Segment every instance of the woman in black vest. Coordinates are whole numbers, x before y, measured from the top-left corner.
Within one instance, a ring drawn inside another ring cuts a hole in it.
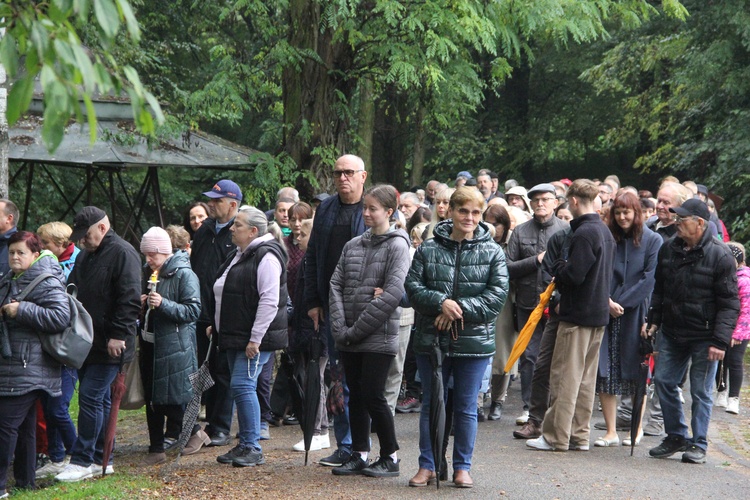
[[[259,465],[265,463],[260,444],[260,407],[256,390],[259,376],[274,351],[287,345],[287,255],[283,243],[268,232],[268,222],[264,213],[254,207],[241,207],[231,228],[233,243],[238,246],[219,270],[213,288],[213,323],[208,332],[217,331],[219,349],[227,354],[231,375],[230,388],[237,408],[240,443],[226,454],[217,457],[217,461],[239,467]]]

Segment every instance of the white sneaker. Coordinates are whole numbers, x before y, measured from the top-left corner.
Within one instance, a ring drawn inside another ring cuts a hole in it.
[[[58,463],[50,462],[44,466],[36,470],[36,478],[42,478],[50,476],[54,476],[60,474],[66,467],[70,461],[70,456],[66,456],[64,461]]]
[[[720,407],[726,408],[728,404],[728,391],[724,391],[718,392],[715,401],[715,406]]]
[[[726,412],[728,413],[735,414],[735,415],[739,414],[739,397],[729,397],[728,400],[726,407]]]
[[[102,474],[102,466],[95,463],[91,465],[92,473],[93,476],[101,476]],[[106,468],[106,473],[104,474],[109,475],[114,474],[114,469],[112,465],[108,465]]]
[[[68,482],[77,482],[89,478],[93,475],[91,466],[86,467],[73,464],[68,464],[63,471],[56,475],[55,478],[57,481]]]
[[[548,442],[546,440],[543,435],[538,438],[527,440],[526,443],[527,446],[541,451],[554,451],[554,447]]]
[[[310,447],[310,451],[317,451],[322,449],[326,449],[330,448],[330,443],[329,434],[313,436]],[[299,452],[305,452],[304,439],[299,442],[293,446],[293,450]]]
[[[524,410],[520,416],[515,421],[516,425],[523,425],[527,423],[529,418],[529,412],[528,410]]]

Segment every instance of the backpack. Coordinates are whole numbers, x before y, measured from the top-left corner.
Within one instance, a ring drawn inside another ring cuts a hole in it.
[[[43,350],[57,361],[71,368],[80,369],[83,365],[93,344],[94,329],[92,319],[81,302],[76,299],[77,289],[74,284],[69,286],[75,287],[72,293],[68,292],[66,295],[68,299],[71,317],[69,325],[60,333],[39,335]],[[43,280],[56,277],[49,273],[42,273],[26,286],[25,290],[15,299],[20,302]]]

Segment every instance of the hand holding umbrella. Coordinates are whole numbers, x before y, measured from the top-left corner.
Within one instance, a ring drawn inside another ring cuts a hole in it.
[[[555,289],[554,277],[545,291],[540,296],[540,300],[538,304],[531,313],[526,324],[522,329],[514,345],[509,358],[504,369],[505,373],[509,373],[514,364],[525,350],[529,343],[534,331],[542,316],[545,308],[546,308]]]

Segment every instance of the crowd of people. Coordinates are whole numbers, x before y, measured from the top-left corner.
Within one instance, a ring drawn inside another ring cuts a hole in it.
[[[682,451],[682,462],[705,463],[708,426],[713,405],[739,414],[743,358],[750,336],[750,280],[744,247],[731,239],[706,186],[669,177],[662,182],[656,194],[621,184],[615,175],[602,181],[557,179],[527,189],[511,179],[501,188],[495,172],[460,172],[452,185],[433,180],[406,193],[381,184],[366,188],[367,170],[361,158],[346,154],[336,161],[332,172],[336,190],[305,203],[294,188],[281,188],[271,211],[243,204],[241,186],[223,178],[186,210],[184,224],[150,228],[141,238],[139,252],[111,229],[108,215],[98,207],[84,207],[75,215],[72,227],[59,221],[42,225],[36,232],[17,231],[18,210],[11,200],[0,200],[0,293],[5,337],[0,368],[0,498],[6,498],[8,469],[12,462],[16,488],[33,488],[37,477],[52,476],[67,483],[114,472],[114,463],[103,463],[104,425],[110,411],[110,387],[122,363],[137,363],[141,370],[149,441],[145,464],[162,464],[182,433],[186,404],[195,396],[189,378],[207,358],[215,385],[202,395],[204,425],[184,423],[190,435],[182,454],[233,444],[232,421],[236,409],[239,430],[237,444],[215,458],[219,463],[242,467],[264,464],[263,446],[272,426],[312,421],[312,441],[295,443],[293,450],[332,451],[318,462],[340,476],[399,477],[401,465],[394,418],[397,413],[420,412],[418,467],[408,486],[421,487],[448,477],[447,438],[437,444],[429,409],[444,404],[446,418],[439,436],[453,435],[452,480],[456,487],[468,489],[478,422],[500,420],[511,382],[519,381],[522,407],[513,435],[538,451],[563,451],[640,444],[643,434],[665,437],[649,454],[660,459]],[[72,316],[64,294],[71,283],[94,322],[94,344],[81,370],[60,365],[43,350],[39,336],[62,331]],[[318,413],[302,416],[285,373],[315,361],[320,370]],[[530,320],[543,292],[553,282],[556,290],[517,363],[507,372],[505,366],[521,328]],[[633,405],[645,344],[655,340],[658,353],[654,372],[655,394],[636,409]],[[682,388],[689,376],[692,405],[690,429],[684,420]],[[603,415],[602,435],[590,436],[597,393]],[[634,435],[617,435],[636,415],[645,423]],[[69,405],[78,384],[78,429],[71,422]],[[371,457],[371,430],[378,434],[379,458]],[[49,276],[38,286],[23,290],[42,273]],[[44,448],[49,462],[37,462],[37,449]],[[284,358],[274,379],[274,364]]]

